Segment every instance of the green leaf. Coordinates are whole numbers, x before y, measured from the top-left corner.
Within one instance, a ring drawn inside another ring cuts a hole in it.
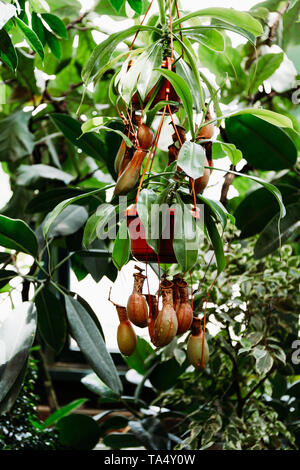
[[[137,205],[137,211],[145,230],[145,234],[147,242],[152,249],[157,252],[159,248],[159,237],[152,239],[151,236],[154,232],[159,235],[160,231],[155,228],[153,224],[160,224],[159,220],[160,216],[156,218],[154,214],[153,216],[154,211],[159,210],[159,207],[157,207],[159,203],[156,193],[152,190],[147,189],[143,189],[140,193],[138,198]],[[150,213],[152,209],[152,214]]]
[[[17,185],[21,186],[25,186],[29,187],[34,188],[38,187],[40,182],[44,183],[46,179],[47,180],[61,181],[67,185],[75,178],[68,173],[62,171],[49,165],[39,164],[34,165],[22,165],[17,169],[16,176],[16,181]]]
[[[81,414],[72,414],[61,419],[56,426],[58,430],[60,443],[69,450],[91,450],[95,447],[99,440],[100,434],[99,427],[95,420],[89,416]]]
[[[246,108],[233,113],[229,116],[235,116],[247,114],[251,114],[265,121],[266,121],[275,126],[282,127],[293,128],[293,124],[290,118],[286,116],[267,109],[257,108]]]
[[[177,199],[178,203],[175,210],[174,225],[174,235],[173,246],[176,259],[184,273],[190,271],[197,261],[198,257],[198,241],[196,223],[191,211],[184,205],[177,194]]]
[[[194,180],[202,176],[204,172],[205,156],[205,152],[202,146],[194,142],[186,141],[181,148],[178,158],[178,165],[184,172],[188,176],[194,179]]]
[[[226,134],[230,142],[236,145],[237,148],[241,150],[244,158],[257,169],[277,171],[283,169],[293,167],[296,162],[297,156],[297,150],[295,145],[291,138],[281,129],[253,115],[247,114],[227,118],[225,122],[226,126]]]
[[[3,247],[30,254],[35,257],[37,255],[38,245],[36,237],[34,233],[28,225],[24,221],[16,219],[12,219],[3,215],[0,215],[0,245]]]
[[[71,297],[65,295],[66,308],[68,320],[72,335],[77,342],[81,350],[86,357],[89,363],[99,378],[113,390],[117,393],[122,393],[122,385],[117,371],[110,355],[107,350],[104,342],[100,333],[91,317],[79,302]]]
[[[276,199],[279,205],[280,211],[280,216],[281,218],[285,217],[286,211],[282,198],[281,192],[280,191],[277,187],[272,184],[267,182],[260,178],[251,175],[240,173],[232,170],[228,170],[226,171],[230,173],[238,176],[242,176],[258,183],[268,190]],[[224,171],[224,170],[214,167],[214,170],[219,171]]]
[[[4,29],[0,29],[0,56],[1,60],[7,64],[12,70],[16,70],[18,63],[18,59],[15,48],[14,47],[9,35],[8,34]]]
[[[128,425],[129,418],[121,414],[115,414],[112,416],[107,418],[100,423],[100,430],[101,436],[105,436],[109,431],[113,431],[123,429],[127,427]]]
[[[125,433],[111,433],[104,437],[103,442],[104,445],[113,449],[118,449],[136,447],[142,447],[142,445],[141,441],[136,438],[134,434],[127,432]]]
[[[125,0],[110,0],[110,2],[114,9],[115,9],[118,13],[123,5],[124,1]]]
[[[223,230],[226,228],[227,222],[229,218],[233,224],[235,221],[234,217],[230,214],[228,212],[221,202],[216,200],[212,200],[205,197],[200,194],[197,194],[197,198],[201,200],[202,202],[208,206],[216,218],[221,222]]]
[[[250,96],[255,93],[258,89],[260,85],[271,76],[272,76],[282,63],[284,57],[284,53],[277,54],[266,54],[259,57],[258,61],[253,62],[250,68],[249,75],[249,90],[248,92]]]
[[[24,34],[27,41],[33,50],[38,53],[42,60],[44,59],[44,49],[42,44],[40,40],[34,31],[31,30],[20,18],[16,17],[15,19],[16,23],[19,28]]]
[[[190,130],[194,139],[194,137],[193,112],[193,98],[190,90],[184,79],[172,71],[163,69],[154,69],[158,71],[162,75],[169,80],[171,84],[174,88],[178,96],[182,99],[183,105],[187,114],[189,125]]]
[[[27,370],[28,362],[26,359],[21,370],[17,376],[13,384],[10,388],[8,392],[5,397],[1,400],[0,405],[0,416],[3,414],[8,413],[12,408],[21,390]]]
[[[47,238],[54,238],[67,236],[75,233],[84,225],[88,218],[88,214],[87,210],[83,207],[75,204],[71,204],[64,208],[62,212],[57,216],[51,225],[47,234]],[[45,220],[45,225],[48,225],[48,215]]]
[[[176,359],[172,357],[172,359],[162,362],[158,362],[149,376],[149,379],[152,385],[158,390],[162,391],[167,390],[172,387],[176,384],[180,375],[184,373],[187,367],[187,361],[181,365],[179,365]]]
[[[263,29],[260,22],[255,19],[248,13],[232,9],[220,8],[206,8],[208,9],[199,10],[186,15],[177,20],[172,23],[174,28],[180,24],[182,24],[187,21],[196,17],[212,17],[226,22],[231,25],[240,27],[256,36],[263,34]]]
[[[75,410],[83,405],[87,400],[86,398],[82,398],[74,401],[60,408],[53,413],[45,420],[43,424],[43,428],[45,428],[57,423],[63,418],[67,416]]]
[[[184,35],[192,40],[200,43],[212,50],[216,52],[223,52],[225,49],[225,43],[223,35],[215,29],[197,28],[196,27],[192,30],[184,31]]]
[[[86,194],[86,191],[75,188],[61,187],[62,188],[57,188],[47,191],[42,191],[32,199],[29,203],[26,208],[26,212],[29,213],[48,212],[52,210],[61,202],[67,200],[65,199],[76,197],[76,196]]]
[[[142,14],[143,8],[143,1],[141,0],[127,0],[131,8],[140,15]]]
[[[226,153],[230,160],[233,165],[235,166],[242,160],[243,156],[241,151],[236,148],[234,144],[224,143],[222,143],[221,146],[222,150]]]
[[[226,263],[224,252],[224,248],[222,239],[218,231],[216,224],[210,215],[206,210],[205,215],[205,225],[207,229],[210,239],[212,243],[217,263],[218,273],[219,274],[225,269]]]
[[[87,85],[94,79],[97,74],[99,69],[105,64],[109,61],[112,54],[115,50],[118,44],[127,38],[135,34],[138,30],[143,31],[154,31],[157,29],[149,26],[135,25],[125,30],[111,34],[105,41],[96,46],[96,47],[89,58],[87,62],[84,66],[82,72],[82,78],[85,84]]]
[[[78,201],[90,196],[98,194],[106,191],[107,187],[97,189],[63,201],[56,206],[50,214],[49,213],[43,227],[43,233],[45,237],[46,238],[47,238],[50,230],[56,219],[62,212],[65,209],[70,205],[73,204]]]
[[[101,117],[96,117],[91,119],[90,119],[84,123],[83,123],[81,127],[82,131],[83,134],[94,131],[95,132],[102,130],[109,132],[113,132],[121,136],[122,138],[125,142],[128,147],[132,147],[132,145],[133,145],[131,141],[124,133],[117,129],[110,128],[104,125],[103,124],[103,118]]]
[[[144,339],[137,336],[137,345],[135,350],[133,354],[129,357],[124,357],[125,362],[128,364],[129,368],[136,370],[139,374],[144,375],[149,369],[151,365],[149,361],[149,357],[153,354],[154,351],[150,344]]]
[[[1,323],[1,347],[2,357],[0,369],[0,379],[1,383],[0,394],[0,404],[5,398],[17,379],[26,361],[35,336],[36,328],[36,312],[34,306],[31,302],[24,302],[20,307],[12,310]]]
[[[36,12],[32,12],[32,28],[40,40],[43,46],[47,45],[46,44],[46,36],[44,27],[42,22],[40,18],[37,14]]]
[[[42,13],[41,15],[42,19],[46,22],[52,31],[58,36],[62,38],[67,39],[68,37],[68,33],[64,23],[58,16],[48,13]]]
[[[291,204],[286,207],[286,217],[280,221],[280,237],[278,233],[278,224],[279,214],[275,215],[261,233],[256,243],[254,251],[254,255],[256,259],[259,259],[270,254],[280,247],[280,244],[284,243],[292,236],[299,231],[300,225],[300,204],[299,202]]]
[[[0,161],[15,162],[31,154],[34,148],[34,139],[33,135],[28,128],[28,122],[31,117],[31,113],[25,113],[17,109],[8,116],[0,121]]]
[[[260,188],[245,196],[237,207],[234,213],[236,220],[236,224],[241,233],[240,238],[246,238],[261,232],[274,216],[277,215],[277,222],[278,220],[278,205],[276,200],[268,190],[264,188]],[[299,201],[300,194],[297,188],[284,184],[280,184],[276,186],[281,193],[285,205]]]
[[[106,155],[101,154],[101,150],[103,146],[103,142],[100,137],[93,133],[89,133],[82,135],[81,125],[79,121],[73,118],[68,115],[62,114],[54,114],[56,113],[50,115],[51,120],[53,121],[56,126],[71,143],[82,150],[83,152],[97,160],[107,163]]]
[[[67,329],[65,315],[65,309],[61,301],[53,291],[47,284],[38,294],[35,299],[35,304],[37,309],[38,321],[38,327],[42,337],[46,344],[58,354],[60,353],[65,343],[67,334]]]
[[[110,205],[103,205],[89,218],[85,227],[83,238],[83,243],[87,250],[91,243],[102,234],[104,229],[115,214],[116,207],[109,204]]]
[[[91,373],[81,378],[81,383],[89,389],[93,393],[98,395],[100,398],[100,403],[112,403],[119,402],[120,396],[113,391],[101,380],[99,378],[95,373]]]
[[[53,55],[59,60],[60,60],[62,56],[62,52],[59,40],[56,37],[56,36],[46,29],[43,31],[45,31],[46,41]]]
[[[160,67],[163,57],[163,47],[160,43],[154,45],[150,50],[146,56],[146,61],[145,61],[137,82],[137,89],[142,101],[144,101],[151,90],[158,80],[160,75],[159,72],[154,72],[154,69]]]
[[[130,256],[130,241],[127,228],[127,222],[125,219],[120,226],[116,240],[114,242],[112,257],[114,263],[117,269],[120,271],[124,265],[128,263]]]
[[[253,353],[255,358],[256,358],[256,369],[259,375],[264,375],[268,373],[271,369],[274,363],[273,359],[271,355],[268,351],[262,349],[256,348],[255,348]]]

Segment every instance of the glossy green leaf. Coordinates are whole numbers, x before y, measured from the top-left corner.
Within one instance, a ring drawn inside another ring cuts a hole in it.
[[[272,194],[265,188],[260,188],[245,196],[240,203],[234,213],[237,227],[241,230],[241,238],[246,238],[261,232],[266,225],[278,212],[278,205],[276,200]],[[282,184],[276,185],[282,195],[284,204],[287,205],[296,202],[300,199],[300,192],[295,187]]]
[[[266,170],[273,170],[277,171],[283,169],[292,167],[295,163],[297,158],[297,150],[295,145],[289,136],[281,129],[253,115],[247,114],[226,118],[226,133],[230,142],[235,144],[237,148],[241,150],[245,159],[257,169]]]
[[[227,223],[227,222],[229,218],[233,224],[235,221],[234,217],[230,214],[229,213],[220,201],[216,200],[212,200],[200,194],[197,194],[197,198],[210,208],[210,209],[216,218],[221,222],[223,230],[224,228],[225,230]]]
[[[33,256],[36,256],[38,247],[37,240],[35,234],[27,224],[21,220],[17,220],[1,215],[0,216],[0,246],[22,252],[30,254]]]
[[[67,330],[64,305],[50,286],[46,285],[38,294],[35,299],[35,303],[38,317],[38,327],[41,335],[46,344],[58,354],[60,353],[65,343],[67,335]]]
[[[139,374],[144,375],[148,370],[151,365],[151,361],[150,363],[149,358],[153,353],[154,351],[150,344],[144,339],[137,336],[137,345],[135,350],[133,354],[129,357],[124,357],[124,359],[130,368],[136,370]]]
[[[81,124],[79,121],[73,118],[68,115],[54,113],[50,115],[51,120],[53,121],[56,126],[71,143],[82,150],[83,152],[92,157],[103,162],[107,163],[107,157],[102,150],[104,145],[104,144],[100,137],[93,133],[89,133],[82,135]]]
[[[172,357],[172,359],[162,362],[158,362],[149,376],[149,380],[156,389],[162,391],[167,390],[175,385],[180,375],[184,373],[186,369],[187,365],[187,360],[183,365],[179,365],[176,359]]]
[[[125,39],[135,34],[138,30],[143,31],[152,31],[156,29],[148,26],[135,25],[125,30],[111,34],[105,41],[96,46],[96,47],[89,58],[82,71],[82,79],[87,86],[90,82],[94,79],[98,72],[101,67],[108,62],[117,45]]]
[[[48,191],[40,191],[29,203],[26,208],[26,212],[29,213],[47,212],[52,210],[61,202],[74,197],[81,195],[86,194],[86,190],[82,190],[75,188],[64,187],[52,189]]]
[[[174,236],[173,245],[174,251],[177,261],[184,273],[190,271],[197,261],[198,257],[198,247],[199,249],[198,241],[196,224],[195,220],[190,211],[182,202],[177,194],[177,199],[178,203],[175,210],[174,223]]]
[[[40,18],[37,14],[36,12],[32,12],[32,28],[40,40],[43,46],[47,45],[46,44],[46,35],[44,27],[42,22]]]
[[[233,113],[229,116],[236,116],[240,115],[249,114],[253,115],[265,121],[266,121],[275,126],[282,127],[293,128],[293,124],[290,118],[284,115],[267,109],[259,108],[246,108]]]
[[[159,71],[162,75],[169,80],[171,84],[174,88],[177,94],[181,99],[186,112],[188,120],[191,133],[194,138],[193,112],[193,98],[190,90],[184,79],[172,71],[163,69],[155,69]]]
[[[98,442],[100,436],[99,427],[95,420],[89,416],[81,414],[70,414],[72,415],[66,416],[59,421],[56,426],[58,430],[60,443],[68,449],[75,451],[81,450],[82,451],[92,450]]]
[[[127,146],[130,147],[133,145],[131,141],[124,133],[117,129],[113,129],[103,125],[103,118],[101,117],[97,117],[90,119],[84,123],[83,123],[81,127],[83,135],[84,134],[90,132],[96,132],[100,130],[106,131],[109,132],[113,132],[121,136],[124,141],[125,141]]]
[[[124,0],[110,0],[111,5],[112,5],[117,12],[119,12],[124,3]]]
[[[160,67],[163,57],[163,48],[162,44],[155,44],[150,50],[146,56],[146,60],[139,76],[137,84],[137,90],[143,102],[146,97],[158,80],[160,75],[159,72],[154,72],[154,69]]]
[[[185,36],[193,40],[202,44],[212,50],[216,52],[223,52],[225,49],[225,44],[223,35],[215,29],[206,29],[202,28],[197,29],[196,27],[191,31],[186,31]]]
[[[285,218],[280,221],[280,232],[281,236],[279,238],[278,229],[278,224],[279,214],[276,214],[264,229],[260,235],[255,246],[254,253],[255,258],[259,259],[270,254],[279,248],[280,244],[284,243],[296,233],[299,233],[300,225],[300,204],[298,201],[297,203],[291,204],[286,207],[287,213]]]
[[[143,10],[143,1],[141,0],[127,0],[131,8],[137,13],[141,15]]]
[[[34,139],[33,134],[29,131],[28,126],[29,119],[31,118],[31,113],[24,113],[23,110],[16,110],[8,116],[0,121],[0,160],[2,161],[15,162],[31,154],[34,148]]]
[[[107,418],[101,422],[100,427],[100,431],[102,437],[110,431],[114,431],[123,429],[127,427],[129,419],[125,416],[121,414],[115,414],[112,416]]]
[[[216,8],[207,8],[202,10],[198,10],[189,14],[183,16],[179,19],[173,22],[173,28],[187,21],[196,17],[210,17],[218,19],[226,22],[231,25],[240,27],[256,36],[263,34],[263,29],[260,22],[254,18],[248,13],[232,9],[220,8]]]
[[[87,400],[86,398],[82,398],[74,401],[60,408],[53,413],[45,420],[43,424],[43,428],[45,428],[52,425],[57,423],[63,418],[67,416],[75,410],[83,405]]]
[[[114,241],[114,245],[112,254],[112,258],[115,265],[118,270],[121,270],[123,266],[127,264],[129,260],[130,256],[130,239],[128,233],[127,226],[127,222],[125,219],[120,226],[116,240]]]
[[[62,56],[62,52],[61,48],[60,43],[56,36],[46,29],[43,31],[45,31],[46,41],[48,45],[50,50],[55,57],[59,60],[60,60]]]
[[[26,375],[28,364],[28,360],[25,360],[25,361],[21,370],[17,376],[13,384],[10,388],[8,392],[5,397],[1,400],[0,405],[0,416],[5,413],[7,413],[12,409],[17,398],[18,397],[23,385],[24,379]]]
[[[43,227],[43,232],[46,239],[52,226],[57,218],[62,212],[65,209],[72,204],[85,198],[98,194],[102,192],[105,192],[106,188],[106,187],[91,191],[87,193],[82,194],[78,196],[73,197],[59,203],[48,215]]]
[[[249,96],[253,94],[258,90],[259,86],[263,84],[263,82],[273,75],[277,69],[278,69],[282,62],[284,57],[284,53],[273,54],[265,54],[260,57],[256,63],[256,61],[251,65],[249,73],[249,92],[248,90]]]
[[[133,433],[125,432],[127,433],[111,433],[104,437],[103,442],[105,446],[115,449],[129,448],[134,447],[142,447],[142,445],[141,441],[137,439]]]
[[[86,209],[82,206],[71,204],[64,208],[61,213],[57,216],[49,228],[47,232],[47,238],[54,238],[67,236],[77,232],[80,228],[84,225],[88,218],[88,213]],[[48,226],[50,216],[46,216],[45,223],[43,230]]]
[[[0,379],[1,383],[0,394],[0,403],[7,395],[9,391],[14,384],[26,361],[35,336],[36,328],[36,312],[33,304],[29,302],[24,302],[21,306],[11,311],[1,323],[1,352],[2,358],[0,368]]]
[[[216,259],[218,271],[218,275],[225,269],[226,263],[224,252],[223,242],[215,222],[207,212],[205,212],[205,224],[212,244]]]
[[[117,394],[106,385],[104,383],[95,373],[91,373],[81,378],[81,383],[89,389],[93,393],[98,395],[100,403],[114,403],[119,402],[120,396]]]
[[[255,176],[241,173],[231,170],[227,170],[229,173],[249,179],[254,181],[258,183],[268,190],[274,197],[276,199],[279,206],[280,212],[280,216],[281,218],[285,217],[286,211],[282,198],[282,196],[280,190],[274,185],[270,183],[269,183],[262,179]],[[216,171],[220,171],[224,172],[224,170],[214,167],[215,172]]]
[[[83,241],[84,246],[87,248],[91,245],[91,243],[103,234],[105,229],[109,224],[112,220],[115,215],[116,207],[112,205],[102,205],[88,220],[84,230]]]
[[[179,153],[178,160],[178,165],[184,172],[188,176],[194,179],[196,179],[202,176],[204,172],[205,156],[205,152],[202,146],[198,144],[193,142],[187,141],[183,145]]]
[[[16,70],[18,63],[18,59],[15,48],[14,47],[10,37],[8,33],[3,29],[1,29],[0,32],[0,56],[1,60],[7,64],[12,70]]]
[[[117,393],[121,393],[122,389],[122,385],[117,371],[110,355],[107,350],[104,342],[100,333],[91,317],[79,302],[71,297],[67,296],[65,298],[67,315],[72,335],[77,342],[81,350],[86,357],[89,363],[99,378],[113,390]]]
[[[29,28],[20,18],[16,17],[15,21],[20,30],[23,32],[28,43],[34,51],[38,53],[42,60],[44,57],[44,49],[42,44],[40,40],[34,31]]]
[[[68,33],[66,27],[64,23],[58,16],[48,13],[42,13],[41,15],[42,19],[46,22],[52,31],[58,36],[62,38],[67,39],[68,37]]]
[[[41,181],[50,180],[61,181],[67,185],[75,178],[68,173],[62,171],[49,165],[39,164],[34,165],[21,165],[17,170],[16,177],[16,181],[19,186],[25,186],[34,188],[38,186]]]

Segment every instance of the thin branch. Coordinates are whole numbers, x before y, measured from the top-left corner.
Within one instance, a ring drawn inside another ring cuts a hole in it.
[[[81,23],[82,23],[82,21],[89,13],[89,11],[84,12],[81,16],[80,16],[76,19],[67,25],[66,28],[68,30],[73,28],[77,25]]]
[[[289,7],[290,5],[290,0],[288,0],[279,12],[277,18],[274,23],[270,29],[267,41],[266,40],[267,45],[271,46],[273,42],[276,35],[277,29],[280,23],[280,21],[282,17]]]

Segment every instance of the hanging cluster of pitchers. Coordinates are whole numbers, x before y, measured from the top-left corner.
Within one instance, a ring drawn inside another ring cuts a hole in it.
[[[189,299],[189,291],[188,284],[184,281],[180,275],[176,275],[171,282],[164,278],[160,284],[159,293],[158,297],[154,295],[147,295],[142,294],[144,282],[146,278],[141,269],[137,267],[138,272],[134,273],[134,280],[133,291],[128,300],[126,308],[115,304],[119,318],[119,324],[117,332],[117,339],[119,350],[123,355],[128,356],[134,353],[137,342],[136,334],[133,328],[132,324],[141,328],[148,328],[150,338],[155,347],[162,347],[168,345],[175,337],[183,334],[190,330],[192,330],[187,343],[187,355],[190,362],[196,369],[203,369],[207,363],[209,358],[209,351],[205,336],[202,330],[200,319],[193,316],[193,309]],[[160,295],[162,299],[162,306],[160,310],[159,306],[159,299]]]

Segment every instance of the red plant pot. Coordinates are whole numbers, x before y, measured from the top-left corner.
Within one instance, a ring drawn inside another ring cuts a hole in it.
[[[160,241],[159,254],[155,253],[153,249],[146,243],[145,229],[134,206],[132,206],[126,211],[127,219],[127,225],[131,242],[131,250],[132,254],[138,261],[164,263],[172,264],[177,262],[173,247],[174,231],[174,209],[169,209],[170,213],[170,222],[169,237],[164,239],[164,233]]]

